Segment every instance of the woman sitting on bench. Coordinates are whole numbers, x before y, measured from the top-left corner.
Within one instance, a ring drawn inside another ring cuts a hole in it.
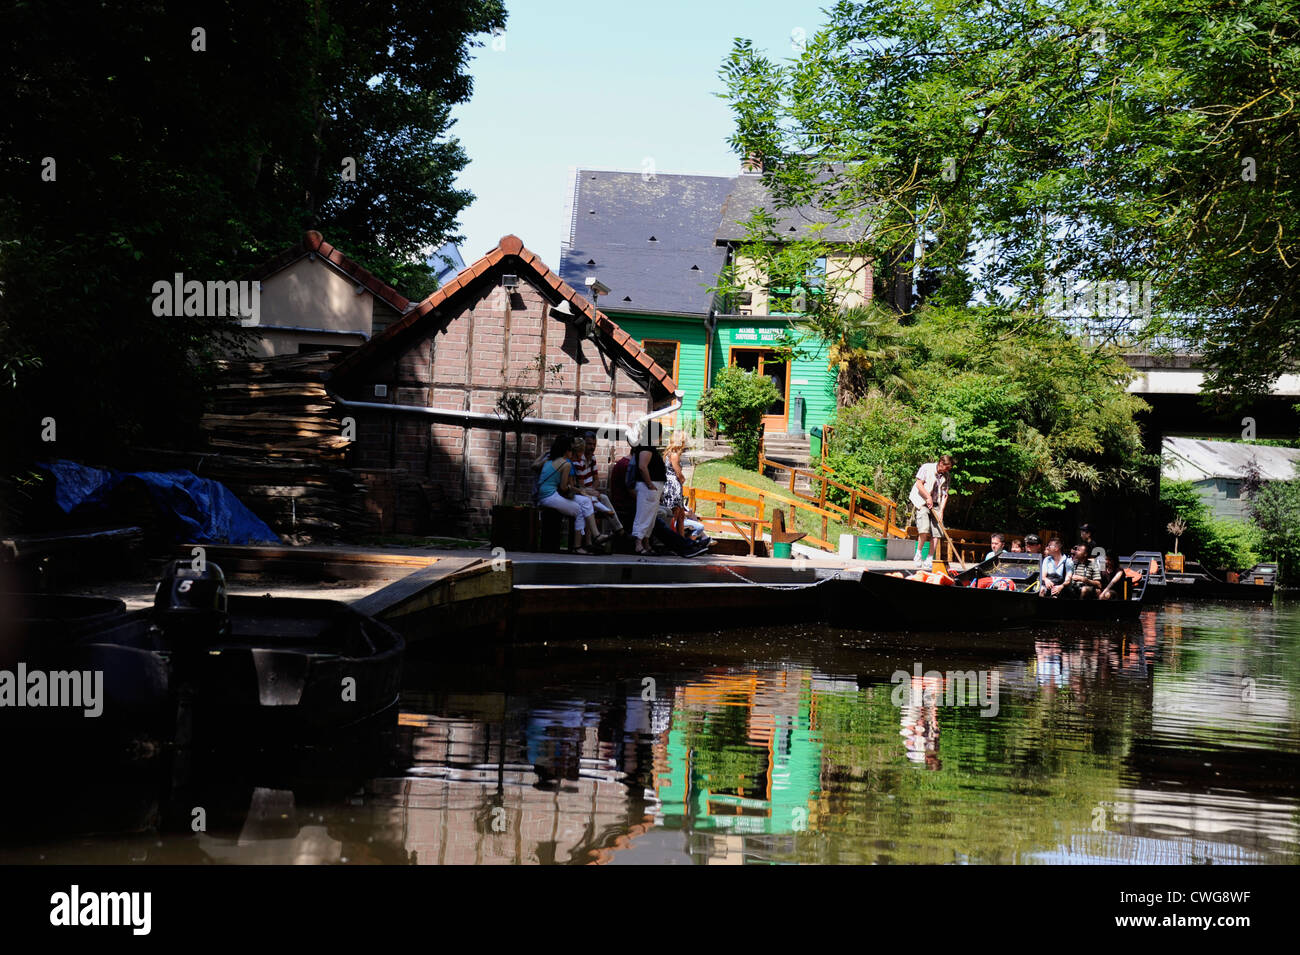
[[[572,437],[565,435],[555,438],[548,456],[539,473],[536,486],[536,499],[539,506],[556,510],[573,518],[573,552],[586,555],[599,554],[591,545],[601,543],[607,538],[599,536],[591,498],[576,492],[569,455],[572,447]]]

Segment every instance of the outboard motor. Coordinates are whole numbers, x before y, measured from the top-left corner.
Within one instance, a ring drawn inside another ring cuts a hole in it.
[[[230,628],[225,577],[218,565],[208,562],[203,570],[196,570],[189,561],[172,561],[159,583],[154,603],[154,622],[174,648],[194,648],[229,637]]]

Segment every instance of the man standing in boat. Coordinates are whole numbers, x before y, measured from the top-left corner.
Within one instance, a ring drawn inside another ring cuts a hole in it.
[[[949,474],[956,461],[950,454],[943,454],[934,462],[924,463],[918,470],[908,499],[914,508],[913,519],[917,528],[918,545],[913,560],[913,565],[926,570],[932,569],[931,538],[937,528],[936,519],[942,525],[949,489]]]

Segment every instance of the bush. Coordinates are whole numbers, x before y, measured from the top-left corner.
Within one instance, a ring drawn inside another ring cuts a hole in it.
[[[1080,500],[1082,491],[1093,493],[1144,491],[1151,484],[1143,470],[1157,462],[1144,449],[1134,415],[1147,406],[1125,390],[1131,372],[1118,353],[1090,348],[1064,335],[1058,324],[1039,323],[1019,315],[1014,328],[1004,328],[992,316],[976,310],[923,309],[903,332],[906,347],[886,363],[889,373],[909,386],[889,389],[882,385],[837,413],[834,437],[825,460],[845,477],[870,486],[894,500],[906,515],[906,498],[918,466],[945,451],[957,457],[946,523],[956,528],[1040,527]]]
[[[757,468],[761,419],[769,407],[781,398],[770,379],[732,365],[719,370],[712,385],[701,397],[698,408],[706,418],[716,421],[725,432],[734,450],[734,459],[739,466],[752,470]]]
[[[1264,484],[1252,500],[1253,518],[1260,532],[1259,550],[1265,557],[1279,563],[1279,579],[1290,585],[1300,578],[1300,481],[1278,481]]]
[[[1165,480],[1161,482],[1160,500],[1166,524],[1179,516],[1186,522],[1186,529],[1180,540],[1179,551],[1213,569],[1235,569],[1248,568],[1258,561],[1260,547],[1264,539],[1258,527],[1251,523],[1213,516],[1210,508],[1197,493],[1192,482]]]

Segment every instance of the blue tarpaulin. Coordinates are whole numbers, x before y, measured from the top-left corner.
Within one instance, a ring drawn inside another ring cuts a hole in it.
[[[83,513],[110,510],[112,492],[125,482],[138,481],[143,484],[156,511],[172,531],[176,542],[247,544],[280,542],[279,537],[220,482],[182,470],[162,472],[127,472],[89,467],[67,460],[58,460],[42,465],[55,478],[55,500],[65,514],[81,508]]]

